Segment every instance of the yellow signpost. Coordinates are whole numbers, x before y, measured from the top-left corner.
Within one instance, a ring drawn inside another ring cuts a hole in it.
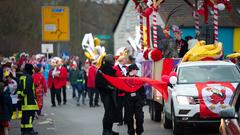
[[[69,41],[70,39],[69,20],[69,8],[65,6],[43,6],[42,9],[42,40],[45,41],[59,42],[60,41]]]

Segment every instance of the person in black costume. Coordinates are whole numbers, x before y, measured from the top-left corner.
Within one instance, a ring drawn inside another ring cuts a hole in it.
[[[143,107],[145,103],[146,96],[145,92],[144,87],[141,87],[140,89],[135,92],[129,93],[126,94],[126,120],[128,128],[128,134],[131,135],[135,135],[135,132],[137,135],[141,135],[142,134],[144,130],[143,126],[144,120],[144,116]],[[127,76],[130,77],[138,77],[137,74],[137,73],[139,69],[136,64],[133,64],[128,67],[128,72]],[[136,131],[134,128],[134,117],[135,115],[136,127]]]
[[[103,124],[103,134],[101,135],[119,135],[119,133],[115,132],[112,129],[114,121],[115,122],[119,122],[119,118],[116,116],[119,116],[118,110],[117,97],[117,89],[116,89],[108,83],[102,75],[102,73],[106,74],[110,76],[115,76],[115,71],[113,68],[115,62],[114,59],[113,55],[109,54],[104,57],[102,64],[96,75],[96,79],[95,81],[96,87],[99,91],[101,96],[101,99],[103,103],[105,112],[104,111]]]

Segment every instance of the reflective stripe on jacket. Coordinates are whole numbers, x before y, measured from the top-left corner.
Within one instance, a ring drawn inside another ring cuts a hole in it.
[[[33,79],[31,75],[26,74],[26,75],[21,76],[20,79],[20,86],[21,94],[20,94],[23,98],[22,102],[21,100],[22,106],[22,110],[39,110],[38,105],[37,107],[37,103],[35,99],[35,90],[33,82]]]

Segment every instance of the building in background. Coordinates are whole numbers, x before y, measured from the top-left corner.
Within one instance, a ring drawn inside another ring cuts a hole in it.
[[[230,0],[233,7],[233,11],[229,12],[227,10],[219,11],[220,16],[219,17],[219,41],[223,43],[224,52],[227,54],[240,50],[240,0]],[[195,33],[194,20],[192,16],[193,10],[182,0],[166,0],[161,6],[159,10],[158,25],[165,26],[164,23],[172,9],[176,8],[177,6],[181,5],[176,13],[172,15],[169,21],[169,25],[176,25],[180,26],[183,31],[183,38],[186,36],[190,36],[195,37]],[[121,47],[130,47],[127,40],[130,35],[134,37],[135,33],[135,26],[139,26],[138,21],[137,12],[132,1],[127,1],[125,4],[117,22],[114,28],[114,51]],[[213,38],[213,31],[211,17],[209,19],[209,24],[207,25],[203,23],[203,17],[200,17],[200,22],[202,33],[201,37],[208,37]]]

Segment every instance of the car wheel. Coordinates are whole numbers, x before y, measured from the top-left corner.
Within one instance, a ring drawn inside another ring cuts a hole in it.
[[[156,102],[152,102],[152,105],[151,112],[152,110],[151,115],[151,119],[154,121],[161,121],[161,115],[162,111],[161,106],[160,104]]]
[[[173,106],[172,105],[172,110],[171,114],[172,118],[172,125],[173,133],[174,135],[178,135],[182,133],[181,131],[182,131],[179,123],[175,121],[177,120],[174,118],[176,118],[175,115]]]
[[[165,107],[163,107],[162,116],[161,120],[162,120],[163,127],[166,129],[168,129],[172,128],[172,125],[170,124],[172,124],[170,119],[168,117],[167,119]]]

